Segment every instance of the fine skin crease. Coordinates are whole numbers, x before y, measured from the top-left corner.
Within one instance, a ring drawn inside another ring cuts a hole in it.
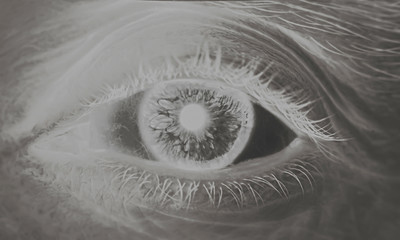
[[[322,190],[316,192],[320,197],[302,201],[295,211],[289,211],[289,207],[270,214],[254,211],[244,215],[237,213],[230,217],[211,218],[205,213],[200,219],[185,213],[181,218],[158,213],[139,206],[133,212],[130,224],[122,224],[120,218],[105,214],[101,208],[84,201],[66,189],[54,187],[48,177],[45,181],[38,181],[32,177],[44,174],[40,165],[28,161],[25,149],[33,141],[29,134],[13,135],[11,139],[5,133],[11,123],[21,118],[27,100],[48,83],[39,81],[60,74],[67,66],[50,64],[51,56],[41,54],[86,35],[92,29],[101,29],[103,23],[107,22],[107,9],[116,7],[105,1],[49,1],[3,0],[0,4],[0,111],[1,136],[0,145],[0,239],[395,239],[400,234],[399,157],[400,87],[400,23],[399,19],[400,5],[387,1],[365,1],[358,4],[354,1],[336,1],[331,3],[311,4],[299,1],[273,2],[257,5],[258,10],[283,26],[302,33],[325,50],[323,56],[326,63],[341,62],[325,69],[341,77],[332,82],[323,82],[318,85],[320,98],[332,119],[334,128],[349,140],[344,143],[333,143],[328,146],[338,160],[333,162],[327,158],[322,161],[330,171],[325,172]],[[134,11],[145,11],[148,5],[139,4]],[[47,62],[48,68],[38,68],[39,63]],[[64,54],[67,49],[53,54]],[[129,14],[122,8],[120,14]],[[74,24],[81,21],[85,24]]]

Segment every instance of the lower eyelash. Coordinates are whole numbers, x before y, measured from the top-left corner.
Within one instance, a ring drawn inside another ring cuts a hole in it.
[[[251,176],[241,179],[220,180],[216,181],[210,180],[195,180],[183,179],[167,176],[163,176],[132,167],[127,167],[126,165],[113,162],[101,162],[100,167],[113,173],[113,184],[125,201],[135,203],[146,205],[155,209],[172,210],[198,210],[205,211],[209,210],[228,211],[248,210],[257,207],[271,205],[276,202],[289,201],[297,196],[299,192],[304,195],[315,190],[318,182],[316,178],[322,177],[321,171],[315,163],[317,157],[309,155],[306,161],[296,159],[283,166],[279,169],[275,169],[270,172],[260,176]]]

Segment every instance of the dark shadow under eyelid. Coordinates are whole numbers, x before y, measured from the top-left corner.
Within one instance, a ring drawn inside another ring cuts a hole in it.
[[[254,129],[258,130],[253,132],[250,138],[250,142],[247,143],[247,146],[234,162],[234,164],[244,161],[249,160],[260,157],[275,153],[281,150],[283,146],[287,146],[296,136],[292,131],[269,112],[257,104],[253,104],[255,115],[255,122]]]
[[[114,141],[116,142],[111,144],[115,146],[137,156],[139,156],[145,159],[149,159],[151,158],[150,154],[142,144],[143,141],[140,134],[138,126],[138,109],[140,102],[144,95],[144,91],[136,93],[127,100],[122,100],[118,103],[115,104],[116,112],[114,112],[110,125],[113,126],[105,133],[108,139],[110,139],[110,143]]]

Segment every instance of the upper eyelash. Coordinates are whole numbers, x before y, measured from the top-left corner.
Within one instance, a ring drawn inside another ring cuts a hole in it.
[[[342,141],[332,129],[329,116],[318,120],[312,120],[307,116],[312,106],[313,102],[310,96],[306,96],[301,99],[301,92],[293,93],[281,88],[278,90],[271,89],[276,77],[279,73],[272,70],[273,62],[266,64],[260,59],[255,58],[250,60],[238,67],[236,62],[244,62],[246,59],[237,59],[227,63],[223,62],[222,51],[220,45],[212,52],[207,40],[198,46],[196,54],[192,57],[180,58],[176,56],[172,56],[164,57],[163,62],[155,68],[141,63],[136,70],[125,74],[126,78],[124,85],[105,85],[102,90],[97,96],[93,96],[88,99],[82,99],[82,107],[90,110],[99,105],[125,98],[134,94],[159,81],[170,80],[185,77],[191,78],[196,77],[202,78],[206,80],[210,79],[214,79],[222,81],[232,86],[243,90],[259,104],[274,113],[278,113],[283,119],[288,121],[299,132],[307,136],[315,142],[320,150],[324,151],[329,155],[328,150],[323,146],[322,142],[327,141]],[[265,65],[261,71],[256,70]],[[269,79],[263,79],[267,74]],[[321,123],[327,123],[321,127]]]

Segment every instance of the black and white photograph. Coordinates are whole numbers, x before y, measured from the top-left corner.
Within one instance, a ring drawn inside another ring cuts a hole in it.
[[[395,240],[400,239],[400,1],[392,0],[152,1],[116,0],[0,0],[0,240]]]

